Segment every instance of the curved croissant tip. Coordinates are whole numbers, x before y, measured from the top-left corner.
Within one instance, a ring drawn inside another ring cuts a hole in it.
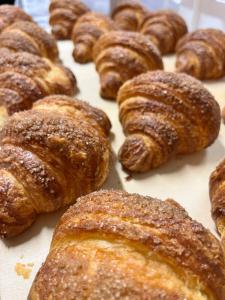
[[[52,33],[57,40],[62,40],[69,39],[68,33],[67,30],[60,25],[58,24],[54,25],[52,27]]]
[[[79,43],[74,46],[73,55],[75,61],[81,63],[86,63],[91,61],[92,59],[92,52],[90,48],[86,45],[82,43]]]
[[[128,136],[120,149],[119,154],[119,159],[125,169],[126,169],[133,172],[145,172],[151,169],[151,166],[152,154],[149,150],[149,149],[146,145],[144,139],[140,136]]]
[[[176,72],[181,73],[183,72],[195,77],[198,77],[197,74],[194,62],[193,62],[185,57],[180,56],[180,57],[177,58],[176,67]]]
[[[103,74],[100,79],[101,83],[101,90],[100,92],[102,97],[106,99],[110,99],[114,100],[116,99],[119,88],[121,87],[123,83],[121,79],[120,78],[119,74],[118,74],[115,72],[109,72],[104,74]]]

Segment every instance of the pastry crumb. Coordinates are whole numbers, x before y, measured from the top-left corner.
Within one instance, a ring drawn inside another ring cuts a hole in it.
[[[32,267],[34,266],[34,263],[28,263],[27,266]]]
[[[34,264],[32,263],[25,264],[21,263],[16,263],[15,268],[15,272],[16,272],[18,276],[23,276],[24,279],[29,279],[31,271],[32,271],[32,268]]]

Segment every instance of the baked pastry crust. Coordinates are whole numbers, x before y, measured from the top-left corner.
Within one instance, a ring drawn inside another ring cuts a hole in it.
[[[220,109],[218,104],[214,98],[203,85],[197,80],[185,74],[179,74],[161,71],[155,71],[142,74],[125,83],[119,90],[117,99],[120,109],[120,120],[122,124],[124,132],[127,137],[119,152],[119,158],[124,167],[129,171],[138,172],[145,172],[157,167],[167,162],[173,156],[179,154],[187,154],[202,150],[212,144],[219,134],[220,124]]]
[[[151,41],[157,46],[160,51],[162,55],[171,53],[175,52],[175,48],[178,41],[182,36],[186,34],[188,30],[185,22],[183,18],[175,12],[167,10],[159,10],[161,11],[153,12],[149,13],[144,19],[140,27],[139,31],[150,38]]]
[[[88,299],[92,300],[103,299],[127,299],[131,300],[142,299],[156,300],[163,299],[169,300],[176,299],[201,300],[206,299],[225,300],[225,276],[224,255],[219,242],[213,235],[200,224],[189,217],[187,213],[179,204],[172,200],[160,201],[160,200],[120,191],[100,191],[82,197],[64,214],[55,230],[49,255],[37,275],[28,297],[29,300],[66,299]]]
[[[48,95],[55,94],[64,94],[69,96],[73,96],[77,90],[76,79],[72,72],[68,69],[60,64],[56,64],[46,58],[42,58],[29,53],[21,52],[14,53],[4,48],[0,48],[0,106],[6,108],[8,116],[19,111],[28,109],[32,107],[33,102]]]
[[[122,30],[131,31],[138,31],[139,27],[142,22],[144,17],[148,12],[148,10],[142,5],[140,1],[134,0],[120,0],[122,1],[118,1],[118,3],[114,9],[112,13],[112,18],[115,22],[118,27]]]
[[[101,88],[100,93],[103,98],[110,99],[116,99],[117,93],[122,84],[128,80],[142,73],[152,70],[163,69],[163,63],[159,51],[149,39],[140,33],[121,31],[111,31],[101,36],[95,45],[93,55],[97,70],[100,76],[100,80]]]
[[[73,53],[74,60],[80,63],[85,63],[89,62],[93,60],[93,48],[96,42],[100,37],[100,36],[109,31],[115,30],[118,28],[113,21],[108,17],[102,14],[93,12],[88,12],[79,18],[79,20],[75,23],[72,34],[72,39],[74,44],[74,48]]]
[[[37,101],[31,110],[14,114],[6,122],[0,133],[0,237],[13,237],[27,229],[36,219],[39,214],[51,212],[75,202],[77,197],[100,188],[108,175],[110,151],[108,135],[111,127],[110,122],[104,112],[91,106],[84,102],[61,95],[54,95]]]
[[[51,35],[34,23],[26,21],[17,21],[12,24],[4,29],[0,35],[0,48],[6,48],[14,52],[26,52],[43,57],[45,57],[55,62],[59,62],[59,55],[57,45],[55,39]]]
[[[176,62],[176,68],[178,72],[184,72],[197,78],[202,80],[209,79],[215,79],[223,77],[225,74],[225,34],[221,30],[215,29],[200,29],[186,35],[178,42],[176,50],[177,57]]]
[[[89,9],[82,1],[78,0],[51,0],[49,8],[50,16],[49,22],[52,28],[52,34],[54,35],[56,39],[61,40],[70,39],[71,37],[73,27],[76,22],[77,22],[78,18],[84,14],[89,11]]]
[[[0,5],[0,32],[1,32],[7,27],[15,22],[20,21],[26,21],[33,22],[33,19],[20,8],[13,5]]]

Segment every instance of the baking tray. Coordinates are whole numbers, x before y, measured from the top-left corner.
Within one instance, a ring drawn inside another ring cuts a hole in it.
[[[225,156],[225,125],[221,125],[220,135],[214,144],[206,150],[200,152],[189,156],[180,156],[174,159],[165,165],[147,174],[136,175],[129,179],[116,159],[116,154],[124,139],[121,127],[118,118],[118,108],[115,102],[103,100],[99,95],[99,80],[94,64],[81,65],[74,63],[71,53],[73,48],[72,42],[67,41],[58,43],[62,60],[64,64],[70,68],[75,74],[77,78],[80,91],[76,98],[86,100],[91,104],[104,110],[108,115],[112,123],[112,132],[111,137],[114,156],[109,178],[103,188],[115,188],[159,198],[160,199],[172,198],[179,202],[188,212],[192,217],[203,224],[216,235],[215,226],[211,218],[210,209],[210,203],[208,193],[208,182],[210,173],[215,167]],[[56,213],[40,216],[34,225],[25,233],[9,241],[0,242],[0,300],[26,300],[31,285],[36,273],[45,259],[48,252],[54,228],[63,211],[62,210]],[[225,105],[225,80],[204,83],[213,94],[221,106]],[[15,267],[22,266],[19,264],[24,264],[26,269],[31,270],[26,279],[16,273]],[[174,70],[174,56],[164,57],[165,70]]]

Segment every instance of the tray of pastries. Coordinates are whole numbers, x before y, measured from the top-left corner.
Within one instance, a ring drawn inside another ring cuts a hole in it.
[[[51,0],[49,6],[51,33],[46,32],[26,13],[16,6],[0,5],[0,254],[0,300],[90,299],[101,300],[127,299],[132,300],[225,300],[225,127],[223,123],[225,100],[225,33],[215,28],[205,28],[190,32],[184,19],[175,12],[167,10],[151,11],[142,5],[140,1],[118,0],[110,17],[93,11],[80,0]]]

